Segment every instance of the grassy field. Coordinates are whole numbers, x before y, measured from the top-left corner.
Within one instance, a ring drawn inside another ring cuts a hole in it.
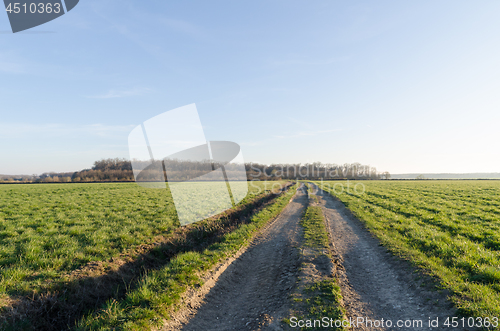
[[[442,287],[452,291],[452,299],[463,315],[482,317],[500,317],[500,181],[364,181],[362,182],[350,182],[347,189],[347,182],[317,182],[317,184],[340,199],[390,250],[416,264],[438,279]]]
[[[119,184],[57,184],[35,185],[0,185],[0,308],[4,299],[9,296],[26,296],[36,292],[47,290],[64,275],[92,261],[103,261],[119,254],[136,245],[152,242],[157,235],[167,235],[179,226],[177,215],[168,190],[145,189],[133,183]],[[240,204],[244,204],[270,189],[274,183],[254,182],[249,186],[250,194]]]

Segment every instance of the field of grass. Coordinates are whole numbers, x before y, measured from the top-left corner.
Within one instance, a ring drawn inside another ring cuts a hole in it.
[[[155,236],[167,235],[180,226],[169,190],[145,189],[134,183],[121,183],[119,184],[61,184],[27,185],[0,185],[0,308],[3,298],[10,296],[26,296],[38,292],[48,290],[64,275],[90,262],[107,260],[135,246],[154,241]],[[250,193],[240,204],[244,204],[271,189],[273,183],[253,182],[249,186]]]
[[[317,182],[318,185],[338,198],[393,252],[411,261],[436,278],[442,287],[451,290],[453,300],[462,315],[481,317],[500,317],[500,181],[364,181],[349,183],[349,190],[346,182]],[[355,191],[354,184],[359,184]]]

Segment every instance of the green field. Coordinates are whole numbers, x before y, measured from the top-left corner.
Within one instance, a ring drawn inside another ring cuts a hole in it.
[[[348,189],[345,182],[316,182],[337,197],[393,252],[413,262],[438,279],[440,285],[452,292],[452,299],[463,315],[483,317],[500,317],[500,181],[372,181],[350,182]],[[354,184],[359,184],[355,191]]]
[[[93,261],[104,261],[140,244],[153,242],[156,236],[166,236],[179,226],[177,215],[168,190],[146,189],[134,183],[123,183],[119,184],[61,184],[27,185],[0,185],[0,308],[3,300],[10,296],[27,296],[33,293],[48,290],[66,274]],[[252,182],[249,186],[250,194],[240,204],[244,204],[269,190],[274,183]]]

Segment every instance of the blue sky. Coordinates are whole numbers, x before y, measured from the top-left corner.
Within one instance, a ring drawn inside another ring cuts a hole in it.
[[[362,162],[393,173],[414,172],[500,172],[500,154],[498,150],[500,110],[500,1],[485,1],[480,4],[468,1],[363,1],[351,2],[329,1],[178,1],[82,0],[75,9],[58,19],[25,32],[12,35],[6,13],[0,16],[0,174],[29,174],[50,171],[71,171],[91,167],[93,161],[105,157],[128,157],[127,136],[135,126],[156,115],[181,106],[196,103],[208,140],[231,140],[241,144],[246,162]]]

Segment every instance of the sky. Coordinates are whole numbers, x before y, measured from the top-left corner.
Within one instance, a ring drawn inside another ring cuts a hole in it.
[[[70,13],[29,31],[12,34],[6,12],[0,16],[0,174],[39,174],[50,171],[73,171],[90,168],[95,160],[111,157],[129,158],[128,136],[134,127],[155,116],[175,108],[195,103],[208,140],[228,140],[240,144],[246,162],[275,163],[362,163],[393,173],[427,173],[500,172],[499,130],[500,112],[500,1],[484,1],[479,4],[469,1],[302,1],[284,0],[248,1],[82,0]]]

